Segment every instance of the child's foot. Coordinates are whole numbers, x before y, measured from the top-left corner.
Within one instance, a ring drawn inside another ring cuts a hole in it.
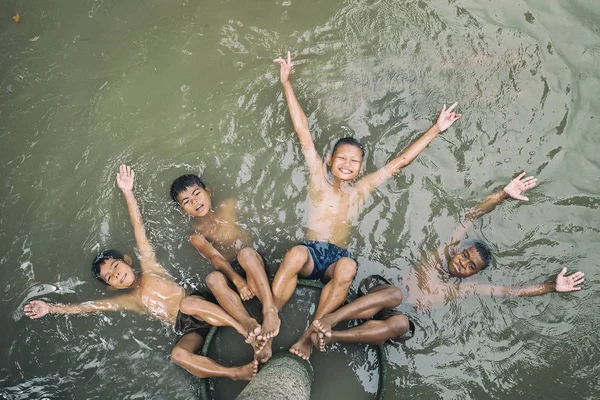
[[[258,339],[260,340],[262,338],[260,337],[261,331],[261,327],[257,322],[256,320],[251,318],[247,325],[244,326],[244,329],[249,333],[247,333],[245,342],[250,344],[254,342],[254,341]]]
[[[256,375],[258,371],[258,362],[255,360],[250,363],[246,365],[236,368],[234,374],[231,379],[236,380],[244,380],[249,381],[253,379]]]
[[[264,316],[263,321],[261,332],[262,339],[271,339],[277,336],[279,332],[280,326],[280,318],[279,320],[277,309],[273,308],[272,310],[264,312]]]
[[[313,324],[314,328],[325,335],[325,336],[330,337],[332,328],[333,321],[329,313],[328,315],[325,315],[319,319],[314,319]]]
[[[272,339],[270,339],[260,342],[261,345],[255,350],[255,360],[257,360],[260,364],[264,364],[265,363],[271,358],[272,354]]]
[[[305,360],[309,360],[311,354],[311,350],[312,346],[310,336],[311,332],[309,328],[301,337],[292,347],[289,351],[293,354],[297,355]]]

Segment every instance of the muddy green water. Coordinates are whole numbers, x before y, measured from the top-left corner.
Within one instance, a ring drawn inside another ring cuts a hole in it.
[[[307,171],[291,125],[273,59],[290,49],[296,62],[293,79],[298,98],[308,114],[317,148],[323,155],[338,136],[354,135],[365,144],[367,171],[380,167],[428,127],[442,104],[458,100],[464,117],[431,144],[413,164],[379,190],[363,211],[353,233],[352,247],[361,265],[356,281],[378,272],[404,288],[417,262],[449,236],[463,212],[524,169],[540,179],[527,204],[506,203],[479,221],[471,236],[487,239],[495,253],[494,266],[470,281],[514,286],[551,280],[563,265],[587,273],[582,292],[521,299],[472,295],[419,310],[409,302],[400,307],[419,325],[416,337],[400,349],[389,348],[390,374],[386,382],[389,398],[499,399],[596,398],[600,392],[599,267],[600,143],[600,2],[590,0],[310,1],[5,1],[0,2],[0,279],[1,283],[0,395],[12,399],[146,399],[160,395],[168,399],[189,399],[197,396],[197,380],[168,360],[175,337],[170,328],[140,315],[49,316],[35,322],[23,317],[22,305],[35,296],[54,301],[81,301],[106,295],[105,288],[92,278],[89,264],[100,248],[117,247],[131,254],[135,244],[123,199],[113,180],[119,164],[128,162],[136,169],[136,192],[157,256],[174,277],[189,288],[197,285],[212,268],[186,242],[187,222],[168,201],[169,182],[183,172],[201,172],[218,200],[233,195],[241,201],[241,220],[253,234],[259,248],[276,267],[287,249],[302,238],[305,218]],[[376,389],[377,376],[370,361],[348,347],[312,359],[316,367],[315,398],[369,398]],[[425,296],[425,289],[410,292],[411,300]],[[13,13],[21,13],[21,24],[12,22]],[[223,364],[238,356],[223,354]]]

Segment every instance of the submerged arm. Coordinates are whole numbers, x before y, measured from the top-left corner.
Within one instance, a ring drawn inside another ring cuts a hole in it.
[[[508,296],[517,296],[521,297],[536,296],[554,292],[568,292],[581,290],[580,284],[584,282],[584,273],[579,271],[567,276],[566,275],[567,267],[563,268],[554,281],[546,282],[541,284],[531,285],[515,288],[506,287],[494,285],[479,285],[475,286],[476,292],[483,294],[500,294]]]
[[[464,219],[464,223],[459,225],[452,236],[452,239],[456,239],[464,234],[472,225],[474,220],[490,212],[499,204],[508,199],[514,199],[522,201],[528,201],[529,199],[522,195],[523,192],[536,186],[538,180],[532,176],[524,177],[526,173],[524,172],[510,182],[501,190],[487,196],[475,207],[467,213]]]
[[[427,146],[437,135],[451,126],[462,115],[451,111],[456,107],[457,103],[453,103],[447,110],[445,105],[444,105],[435,124],[434,124],[418,139],[403,151],[400,155],[389,162],[382,168],[376,172],[365,177],[357,184],[365,189],[371,191],[384,182],[401,169],[410,164]]]
[[[158,263],[153,248],[150,243],[146,234],[139,206],[133,193],[134,177],[134,171],[129,167],[125,165],[121,165],[119,174],[117,172],[117,185],[121,190],[125,198],[130,218],[140,255],[141,267],[142,271],[151,271],[160,274],[166,274],[166,271]]]
[[[308,120],[295,95],[290,79],[292,64],[289,51],[286,59],[277,58],[274,61],[280,64],[280,79],[283,86],[284,92],[287,102],[289,111],[293,124],[295,132],[296,132],[304,154],[311,172],[314,172],[322,167],[322,162],[316,151],[314,144],[313,139],[309,130]]]
[[[111,311],[131,310],[141,312],[141,310],[135,303],[130,295],[124,295],[109,299],[79,303],[63,304],[50,304],[40,300],[34,300],[27,304],[24,308],[25,315],[33,319],[41,318],[47,314],[80,314]]]

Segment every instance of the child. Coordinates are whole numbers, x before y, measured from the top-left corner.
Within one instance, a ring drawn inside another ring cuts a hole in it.
[[[117,184],[125,198],[140,255],[141,274],[132,270],[132,258],[114,250],[103,251],[94,261],[92,268],[94,275],[100,280],[115,289],[123,290],[124,294],[102,300],[90,301],[78,304],[50,304],[37,300],[32,301],[24,307],[25,314],[34,320],[48,314],[78,314],[96,312],[129,310],[147,314],[175,326],[176,331],[182,336],[171,352],[171,360],[199,378],[226,377],[236,380],[250,380],[256,375],[258,364],[254,361],[242,367],[232,368],[222,366],[210,359],[196,354],[202,345],[211,325],[216,326],[231,326],[244,336],[248,336],[248,331],[237,321],[218,306],[197,295],[190,295],[172,279],[158,262],[153,249],[146,235],[139,208],[133,193],[134,173],[129,166],[122,165],[117,176]]]
[[[309,190],[310,202],[308,227],[306,235],[307,240],[294,247],[287,252],[274,279],[272,287],[275,305],[279,311],[290,298],[296,287],[298,276],[311,279],[320,279],[326,284],[322,291],[315,317],[317,319],[337,309],[345,300],[352,281],[356,273],[356,264],[350,252],[346,249],[350,226],[360,211],[366,199],[376,187],[388,180],[395,173],[412,162],[417,156],[438,134],[452,125],[461,115],[453,112],[456,102],[447,109],[444,105],[435,124],[398,157],[376,172],[368,175],[353,183],[361,171],[364,151],[359,142],[352,138],[343,138],[336,143],[331,154],[327,159],[327,164],[331,170],[332,180],[328,179],[321,158],[317,153],[308,126],[308,121],[296,98],[290,82],[292,64],[289,52],[287,60],[281,59],[273,60],[280,64],[280,76],[292,121],[309,168]],[[309,359],[311,346],[310,336],[314,329],[312,323],[290,351],[305,359]]]
[[[206,279],[207,284],[221,306],[249,331],[248,342],[261,341],[274,338],[279,332],[280,322],[265,269],[264,259],[251,247],[251,240],[248,234],[237,224],[236,203],[234,199],[227,199],[213,207],[211,200],[211,192],[198,176],[188,174],[177,178],[171,185],[170,196],[181,208],[186,213],[194,218],[194,233],[188,237],[193,246],[206,258],[210,261],[217,270],[209,275]],[[256,295],[263,304],[263,323],[261,327],[255,319],[250,317],[243,306],[241,300],[249,300]],[[270,349],[261,347],[263,350],[259,357],[260,362],[266,362],[270,356]],[[228,281],[238,290],[239,296],[230,287]]]

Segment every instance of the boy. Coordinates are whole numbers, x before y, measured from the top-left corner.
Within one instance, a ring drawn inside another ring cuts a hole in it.
[[[315,315],[316,320],[338,308],[344,301],[356,272],[356,264],[346,247],[351,224],[357,216],[365,201],[375,188],[389,179],[395,173],[412,162],[416,157],[437,135],[452,125],[462,115],[452,112],[456,103],[448,108],[444,106],[435,124],[423,135],[406,149],[401,155],[376,172],[368,175],[353,184],[361,169],[364,153],[362,146],[354,138],[345,138],[338,141],[335,145],[331,155],[327,157],[327,165],[331,168],[332,182],[328,179],[321,158],[317,153],[308,126],[308,121],[296,98],[290,82],[292,64],[289,52],[287,60],[281,59],[273,60],[280,64],[280,76],[292,121],[309,168],[309,190],[310,202],[308,227],[306,237],[308,241],[299,244],[287,252],[274,279],[272,287],[276,307],[280,311],[294,292],[297,282],[298,276],[311,279],[320,279],[325,283]],[[313,328],[312,323],[290,351],[305,359],[309,359],[311,346],[310,338]]]
[[[218,269],[207,276],[206,283],[220,304],[229,314],[243,325],[249,333],[247,342],[256,346],[255,340],[262,341],[273,338],[278,334],[280,325],[277,309],[275,308],[263,258],[251,247],[251,238],[237,223],[236,204],[234,199],[227,199],[213,208],[211,201],[211,192],[197,175],[188,174],[177,178],[171,185],[170,196],[181,208],[186,213],[195,219],[194,227],[195,233],[188,238],[191,244]],[[251,318],[243,306],[241,300],[249,300],[256,295],[263,304],[263,325],[259,325],[255,319]],[[264,363],[270,357],[270,353],[260,355],[259,359]],[[229,287],[228,280],[236,287],[239,296]]]
[[[75,304],[50,304],[37,300],[32,301],[24,307],[25,314],[32,319],[40,318],[47,314],[78,314],[96,312],[129,310],[147,314],[173,325],[182,336],[171,352],[171,360],[199,378],[226,377],[236,380],[250,380],[256,375],[258,364],[254,361],[242,367],[232,368],[222,366],[210,359],[196,354],[202,345],[211,325],[216,326],[230,326],[246,337],[248,333],[242,325],[218,306],[197,295],[189,295],[172,279],[158,262],[153,249],[146,235],[140,211],[133,193],[134,173],[129,166],[122,165],[117,176],[117,184],[125,198],[140,255],[141,272],[139,276],[132,268],[132,258],[113,250],[103,252],[94,260],[92,268],[95,276],[100,280],[115,289],[125,290],[125,294],[106,299]]]
[[[507,184],[503,189],[488,196],[465,216],[465,223],[458,227],[446,245],[433,254],[436,261],[434,265],[421,264],[416,269],[416,275],[419,281],[415,285],[428,288],[430,293],[443,293],[436,289],[442,283],[439,276],[434,270],[438,263],[442,263],[447,269],[450,276],[464,278],[474,275],[489,265],[491,258],[491,253],[487,245],[481,242],[467,243],[462,245],[455,240],[465,234],[468,229],[472,226],[475,219],[491,211],[499,204],[511,198],[522,201],[528,201],[528,198],[522,195],[523,192],[536,186],[538,180],[533,177],[526,177],[524,172]],[[554,281],[517,288],[510,288],[496,285],[466,284],[461,285],[469,290],[484,294],[500,294],[516,296],[532,296],[546,294],[554,291],[565,292],[580,290],[579,286],[583,281],[584,272],[577,272],[565,277],[566,268],[563,268]]]

